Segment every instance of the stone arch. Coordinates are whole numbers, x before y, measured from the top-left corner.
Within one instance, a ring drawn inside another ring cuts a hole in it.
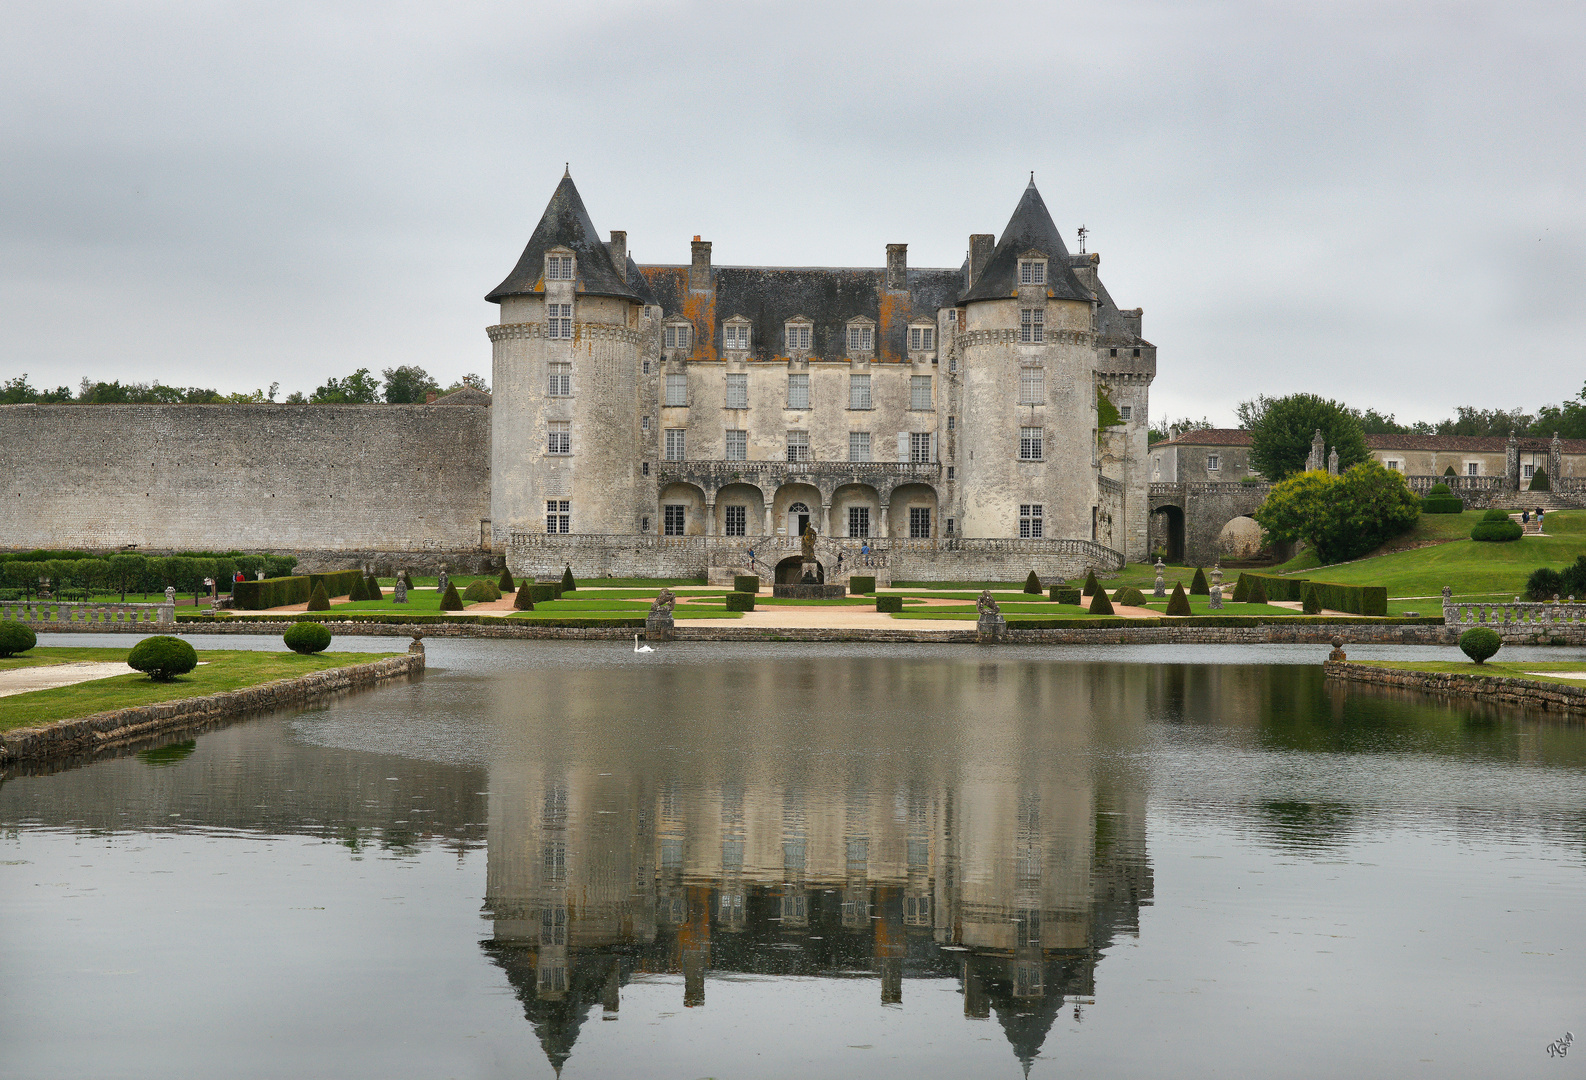
[[[938,504],[937,492],[932,485],[921,483],[904,483],[894,488],[889,499],[889,509],[886,535],[898,538],[929,538],[939,535]],[[923,529],[915,527],[916,511],[923,515]],[[915,537],[915,532],[924,532],[924,537]]]
[[[875,487],[862,483],[851,483],[838,486],[833,493],[831,503],[831,524],[832,534],[837,537],[880,537],[882,497]],[[863,533],[850,530],[850,508],[866,509],[867,527]]]
[[[808,506],[810,521],[818,532],[824,535],[826,531],[822,519],[823,500],[821,491],[813,484],[794,482],[781,485],[777,490],[773,499],[772,516],[773,533],[792,535],[789,526],[790,509],[796,502]]]
[[[1256,558],[1263,546],[1261,527],[1255,520],[1247,516],[1238,516],[1224,524],[1217,537],[1217,550],[1220,557],[1232,560],[1248,560]]]
[[[782,558],[776,565],[774,573],[774,584],[795,584],[800,582],[803,568],[802,554]],[[824,566],[817,561],[816,566],[817,583],[824,583]]]
[[[728,532],[728,507],[742,506],[745,510],[745,530],[741,535],[748,537],[757,537],[765,534],[766,502],[763,491],[757,486],[749,483],[737,482],[724,485],[715,492],[716,535],[735,535]]]
[[[1185,556],[1185,513],[1180,507],[1170,504],[1157,507],[1151,514],[1150,535],[1153,559],[1157,550],[1163,551],[1165,561],[1177,564],[1183,563]]]
[[[666,536],[666,507],[670,505],[682,505],[685,509],[685,524],[684,535],[704,535],[708,529],[705,514],[705,498],[703,490],[696,485],[679,482],[667,485],[660,493],[657,522],[657,534]]]

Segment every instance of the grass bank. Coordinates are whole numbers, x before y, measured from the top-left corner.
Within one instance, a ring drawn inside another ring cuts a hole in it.
[[[1586,675],[1586,663],[1578,661],[1549,662],[1541,661],[1489,661],[1479,665],[1466,661],[1351,661],[1364,666],[1411,672],[1519,679],[1586,689],[1586,677],[1569,678],[1557,673],[1570,672]]]

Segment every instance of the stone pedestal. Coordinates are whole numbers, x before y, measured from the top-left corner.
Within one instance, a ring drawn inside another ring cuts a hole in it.
[[[645,627],[645,640],[650,641],[669,641],[673,640],[674,620],[671,615],[652,615],[646,618]]]
[[[977,622],[977,643],[984,644],[997,644],[1006,639],[1007,626],[1005,617],[1000,614],[981,613]]]

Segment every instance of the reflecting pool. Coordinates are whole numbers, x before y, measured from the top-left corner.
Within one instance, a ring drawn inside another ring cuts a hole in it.
[[[430,640],[426,676],[305,711],[275,713],[0,783],[0,1070],[7,1077],[353,1077],[1483,1076],[1566,1075],[1547,1045],[1586,1026],[1586,729],[1511,710],[1325,683],[1318,667],[1326,647],[1033,649],[920,646],[674,644],[640,656],[624,644]],[[392,649],[391,639],[351,639],[345,647]]]

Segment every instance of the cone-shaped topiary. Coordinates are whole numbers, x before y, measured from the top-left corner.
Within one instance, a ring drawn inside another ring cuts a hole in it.
[[[370,599],[367,589],[367,585],[365,580],[361,575],[356,578],[351,586],[348,595],[349,602],[366,601]]]
[[[322,581],[316,583],[307,605],[307,611],[328,611],[331,605],[323,583]]]
[[[565,569],[561,584],[562,592],[567,592],[576,591],[576,584],[569,564]]]
[[[1176,582],[1166,609],[1166,614],[1172,616],[1187,616],[1193,613],[1187,596],[1181,582]]]
[[[1095,595],[1098,590],[1098,583],[1093,569],[1088,574],[1084,584],[1083,591],[1085,595]]]
[[[294,652],[305,655],[310,655],[325,650],[331,642],[332,635],[328,628],[318,622],[305,621],[296,623],[289,627],[283,636],[283,642]]]
[[[383,600],[383,592],[378,581],[374,576],[370,576],[366,582],[368,595],[368,599],[374,601],[379,601]]]
[[[1481,664],[1498,652],[1503,642],[1498,633],[1486,627],[1476,627],[1463,632],[1458,641],[1459,648],[1475,663]]]
[[[1302,613],[1309,615],[1317,615],[1321,613],[1322,607],[1319,592],[1315,585],[1307,585],[1304,591],[1302,603]]]
[[[1453,467],[1450,465],[1445,469],[1444,476],[1448,476],[1452,477],[1457,475]]]
[[[1546,492],[1551,490],[1549,477],[1545,469],[1538,469],[1532,477],[1528,490]]]
[[[37,640],[35,632],[30,628],[13,621],[0,622],[0,657],[8,657],[24,653],[36,646]]]
[[[1250,582],[1246,574],[1240,574],[1235,585],[1232,596],[1232,601],[1238,603],[1247,602],[1250,589]]]
[[[1245,602],[1253,604],[1269,604],[1269,599],[1263,581],[1260,577],[1254,577]]]
[[[516,585],[508,569],[504,567],[498,583],[498,588],[503,595],[516,592]]]
[[[1189,590],[1189,595],[1197,595],[1210,596],[1209,584],[1203,569],[1198,567],[1195,572]]]
[[[154,681],[168,681],[178,675],[192,671],[197,665],[196,652],[189,643],[177,637],[157,636],[140,641],[129,653],[126,661],[129,667],[148,673]]]
[[[1098,586],[1094,590],[1089,607],[1090,614],[1105,615],[1114,615],[1114,610],[1106,591]],[[1095,577],[1092,573],[1092,582]]]
[[[531,591],[527,588],[516,589],[513,606],[517,610],[534,610],[534,604]]]
[[[464,604],[456,589],[455,585],[449,582],[440,602],[440,610],[447,611],[459,611],[464,609]]]
[[[1031,570],[1028,575],[1023,591],[1028,594],[1039,595],[1043,590],[1039,579],[1035,571]]]

